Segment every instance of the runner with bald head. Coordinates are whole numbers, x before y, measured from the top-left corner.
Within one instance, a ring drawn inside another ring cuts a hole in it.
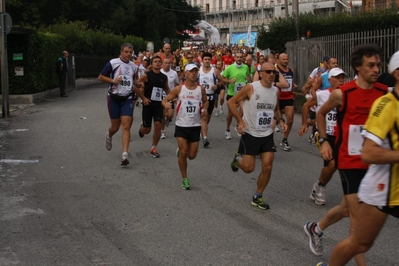
[[[269,63],[264,63],[261,67],[260,74],[261,80],[246,85],[233,97],[227,103],[230,112],[238,122],[237,132],[241,134],[241,138],[238,150],[234,155],[231,165],[232,171],[237,172],[240,168],[246,173],[250,173],[254,171],[255,167],[255,157],[260,154],[262,169],[258,178],[256,192],[250,204],[263,210],[269,209],[269,205],[264,202],[262,194],[270,179],[271,175],[272,165],[276,149],[273,138],[274,132],[272,128],[273,118],[275,118],[280,124],[282,131],[285,131],[287,126],[282,119],[280,111],[278,98],[280,93],[277,87],[273,86],[276,71],[273,64]],[[242,102],[242,115],[237,110],[236,106]]]
[[[288,66],[289,58],[286,53],[280,53],[276,59],[277,63],[277,69],[282,75],[289,84],[289,87],[285,88],[280,88],[280,93],[279,104],[282,112],[284,111],[286,118],[286,122],[288,127],[284,134],[283,139],[280,144],[286,152],[292,148],[289,145],[287,140],[293,124],[294,114],[294,97],[293,90],[298,86],[293,83],[294,75],[294,71]]]

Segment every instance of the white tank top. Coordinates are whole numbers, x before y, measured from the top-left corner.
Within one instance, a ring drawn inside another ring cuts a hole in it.
[[[326,131],[327,135],[329,135],[333,136],[334,134],[334,129],[336,125],[337,116],[337,112],[336,108],[333,108],[326,116]],[[326,89],[328,90],[321,90],[316,92],[317,98],[317,102],[316,113],[318,112],[321,107],[329,98],[331,93],[331,89]]]
[[[208,73],[204,73],[203,71],[203,67],[201,67],[199,71],[199,83],[205,87],[205,91],[207,95],[213,95],[215,92],[216,91],[212,89],[212,86],[216,85],[215,77],[214,72],[214,67],[211,67],[211,69]]]
[[[175,125],[182,127],[190,127],[201,126],[201,119],[202,99],[202,95],[201,86],[199,85],[193,90],[189,89],[183,84],[178,98],[176,110],[176,120]]]
[[[273,130],[271,128],[272,121],[274,117],[274,112],[277,102],[277,94],[278,88],[274,86],[269,88],[263,87],[260,81],[256,81],[251,84],[252,90],[252,95],[250,99],[243,101],[243,119],[247,126],[247,129],[243,130],[247,133],[255,137],[265,137],[273,134]]]

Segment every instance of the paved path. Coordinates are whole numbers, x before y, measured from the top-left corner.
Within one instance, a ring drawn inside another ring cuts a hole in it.
[[[322,163],[315,145],[309,145],[306,138],[299,138],[296,132],[299,126],[300,116],[295,116],[296,121],[289,142],[293,151],[285,152],[278,146],[271,181],[264,194],[272,209],[265,211],[250,206],[250,202],[255,189],[257,176],[260,170],[259,161],[253,174],[232,173],[229,165],[239,140],[235,133],[230,141],[224,139],[225,114],[212,118],[209,136],[211,144],[208,150],[200,147],[198,157],[189,163],[189,176],[193,190],[184,192],[180,187],[180,175],[175,154],[176,142],[173,136],[173,124],[167,128],[168,138],[160,141],[158,151],[161,156],[158,160],[149,156],[152,135],[139,139],[137,132],[141,119],[141,108],[136,109],[130,151],[130,165],[124,168],[119,165],[121,153],[120,132],[114,137],[113,151],[106,151],[103,141],[109,122],[106,106],[105,85],[73,91],[68,98],[58,98],[20,110],[9,119],[0,120],[0,159],[36,160],[37,162],[11,164],[0,162],[0,265],[185,265],[312,265],[321,260],[327,260],[334,245],[348,234],[348,220],[342,221],[326,230],[324,239],[325,253],[320,259],[310,252],[302,227],[305,221],[320,219],[328,209],[339,203],[342,194],[337,174],[327,187],[328,201],[326,207],[317,206],[308,199],[310,190],[319,173]],[[399,233],[397,220],[390,218],[367,258],[370,265],[399,265],[399,256],[396,250]],[[281,138],[281,133],[275,133],[276,144]]]

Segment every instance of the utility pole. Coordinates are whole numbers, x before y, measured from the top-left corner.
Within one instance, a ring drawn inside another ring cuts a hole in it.
[[[296,30],[297,38],[295,39],[299,40],[300,39],[299,32],[299,0],[293,0],[292,3],[292,15],[294,16],[296,24]]]
[[[1,75],[2,98],[2,117],[7,118],[9,115],[9,97],[8,78],[8,74],[7,51],[7,31],[5,7],[5,0],[0,0],[0,31],[1,29],[0,36],[0,53],[1,69],[0,67]],[[7,25],[10,26],[12,25]]]
[[[289,16],[288,7],[288,0],[284,0],[285,10],[285,17],[287,20]]]

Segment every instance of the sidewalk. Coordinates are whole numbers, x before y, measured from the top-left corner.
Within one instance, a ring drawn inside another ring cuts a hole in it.
[[[33,94],[13,95],[9,95],[10,113],[12,113],[30,106],[34,105],[34,104],[45,100],[50,98],[59,97],[59,88],[57,88],[50,90],[37,93]],[[66,91],[69,92],[79,89],[91,86],[102,84],[97,78],[82,78],[76,80],[76,87],[67,86]],[[0,94],[0,106],[2,106],[2,97]],[[0,115],[2,115],[2,108],[0,108]]]

